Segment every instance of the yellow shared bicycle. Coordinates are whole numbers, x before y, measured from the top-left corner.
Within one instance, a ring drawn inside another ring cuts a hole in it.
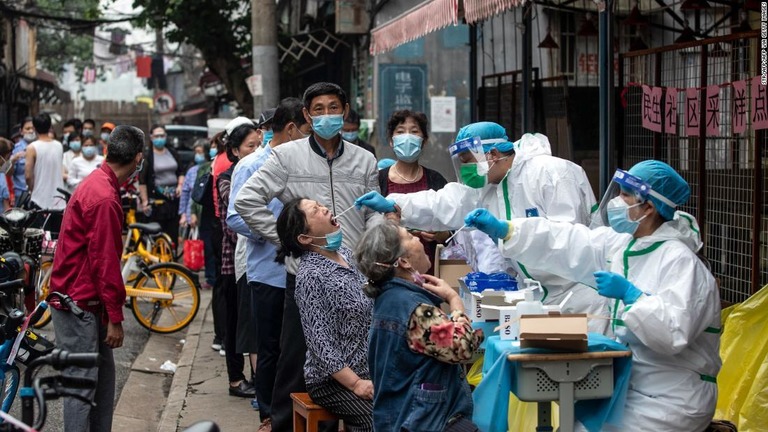
[[[192,322],[198,311],[200,302],[200,287],[197,275],[182,265],[173,262],[173,244],[168,236],[162,232],[159,224],[128,223],[128,232],[125,237],[122,258],[122,273],[130,308],[140,324],[151,331],[162,333],[171,333],[182,329]],[[41,293],[47,294],[49,286],[52,260],[42,263],[38,285]],[[35,326],[41,326],[46,324],[51,318],[43,316]],[[135,221],[135,207],[132,215],[130,210],[126,216],[127,222]]]

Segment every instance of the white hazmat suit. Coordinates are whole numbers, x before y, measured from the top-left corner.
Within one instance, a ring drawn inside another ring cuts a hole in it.
[[[620,274],[645,293],[630,306],[612,299],[613,329],[620,342],[627,343],[633,354],[630,383],[625,408],[623,431],[703,431],[711,420],[715,410],[717,395],[716,377],[721,365],[719,356],[720,312],[719,292],[714,277],[695,253],[703,246],[694,217],[682,212],[676,212],[673,220],[664,223],[651,235],[634,240],[631,235],[618,233],[611,228],[603,227],[592,230],[584,226],[556,223],[541,219],[513,219],[511,238],[502,244],[502,254],[516,259],[534,268],[542,266],[570,280],[591,284],[595,282],[594,271],[604,270]]]
[[[504,219],[529,216],[539,216],[554,221],[588,225],[596,200],[586,175],[581,167],[569,161],[552,156],[549,142],[546,136],[539,134],[525,134],[514,146],[515,156],[510,169],[500,184],[490,184],[478,189],[458,183],[449,183],[439,191],[430,190],[407,194],[390,194],[387,198],[395,201],[401,209],[401,224],[407,227],[430,231],[454,230],[463,226],[465,214],[479,207],[486,208],[497,217]],[[594,288],[555,276],[549,268],[531,269],[518,263],[514,256],[510,256],[509,266],[517,272],[519,284],[525,278],[531,278],[540,282],[544,290],[543,304],[559,304],[570,291],[574,294],[564,308],[563,313],[583,313],[608,317],[608,299],[598,295]],[[603,334],[607,333],[608,323],[607,319],[594,319],[589,321],[589,331]]]

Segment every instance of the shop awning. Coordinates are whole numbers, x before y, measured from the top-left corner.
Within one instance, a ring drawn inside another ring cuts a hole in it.
[[[372,30],[370,49],[371,54],[376,55],[393,49],[398,46],[450,25],[456,25],[458,21],[458,0],[427,0],[422,3],[380,26]]]
[[[514,7],[520,6],[524,4],[526,0],[464,0],[464,16],[468,24],[472,24],[490,17],[503,12]]]

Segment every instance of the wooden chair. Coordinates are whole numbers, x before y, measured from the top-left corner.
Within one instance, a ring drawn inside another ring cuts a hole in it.
[[[315,404],[307,393],[291,393],[291,397],[293,401],[293,432],[318,432],[319,422],[338,420],[337,417],[319,405]]]

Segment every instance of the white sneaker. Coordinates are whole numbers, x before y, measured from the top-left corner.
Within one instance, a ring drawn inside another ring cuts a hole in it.
[[[213,343],[211,346],[211,347],[214,351],[218,351],[222,350],[222,344],[220,343]]]
[[[226,351],[224,349],[220,349],[219,352],[220,356],[224,356],[226,355]]]

